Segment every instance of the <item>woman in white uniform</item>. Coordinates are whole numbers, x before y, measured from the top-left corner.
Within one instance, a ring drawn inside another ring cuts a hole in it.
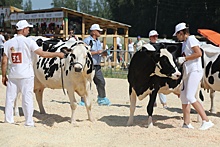
[[[184,69],[183,78],[183,85],[181,91],[180,97],[182,102],[182,107],[184,123],[182,127],[184,128],[188,128],[192,129],[194,128],[190,123],[190,104],[192,105],[201,117],[202,119],[202,124],[200,128],[198,129],[202,130],[206,130],[210,128],[214,125],[208,118],[201,104],[197,100],[195,97],[197,90],[203,75],[203,72],[201,63],[201,59],[202,53],[200,49],[199,41],[196,39],[194,35],[189,35],[189,30],[185,23],[178,23],[175,28],[175,33],[172,35],[177,37],[179,41],[183,41],[182,52],[183,57],[179,57],[178,60],[179,64],[183,64],[183,71]]]

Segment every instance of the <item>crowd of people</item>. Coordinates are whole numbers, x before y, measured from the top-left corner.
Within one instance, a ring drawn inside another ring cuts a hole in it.
[[[29,28],[34,27],[25,20],[21,20],[16,25],[17,31],[17,35],[7,41],[3,36],[1,30],[0,35],[0,48],[4,50],[2,61],[2,81],[3,85],[7,86],[6,94],[5,113],[5,123],[14,123],[13,112],[13,105],[18,92],[22,92],[22,108],[24,113],[26,126],[34,126],[33,115],[33,100],[34,78],[34,74],[31,57],[32,52],[46,58],[51,58],[56,57],[63,58],[65,53],[57,52],[44,52],[36,43],[36,42],[26,37],[29,33]],[[183,79],[184,86],[181,91],[180,97],[182,104],[183,118],[184,122],[182,127],[191,129],[195,128],[190,124],[190,106],[192,105],[199,114],[203,121],[200,130],[206,130],[210,128],[214,125],[208,118],[201,104],[196,100],[195,96],[197,88],[198,87],[203,74],[201,62],[201,53],[199,41],[192,35],[190,35],[189,30],[185,23],[178,23],[175,28],[175,32],[172,36],[176,36],[179,41],[183,42],[182,53],[183,56],[178,58],[178,63],[183,65]],[[95,72],[94,78],[93,80],[96,86],[98,94],[97,97],[97,103],[101,106],[107,106],[111,105],[110,99],[106,97],[105,80],[101,68],[101,57],[107,55],[103,50],[102,44],[99,38],[103,29],[100,28],[99,24],[93,24],[90,28],[90,36],[89,36],[83,40],[86,44],[91,46],[91,50]],[[137,36],[137,40],[133,43],[132,39],[129,39],[128,49],[130,60],[136,51],[141,50],[141,46],[147,42],[141,39],[141,36]],[[147,43],[153,44],[157,43],[159,33],[155,30],[149,31],[149,42]],[[159,94],[161,102],[164,108],[167,108],[166,96],[162,94]],[[75,37],[74,32],[70,32],[68,39],[74,38],[75,40],[79,39]],[[121,50],[122,46],[119,38],[117,38],[118,49]],[[85,104],[83,99],[81,99],[80,105],[84,106]],[[8,62],[10,65],[9,74],[7,74]],[[118,55],[120,58],[120,51]]]

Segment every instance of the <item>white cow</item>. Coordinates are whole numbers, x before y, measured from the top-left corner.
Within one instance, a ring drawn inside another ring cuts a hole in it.
[[[210,90],[211,105],[210,112],[214,113],[215,111],[214,103],[214,99],[215,91],[220,91],[220,48],[218,47],[216,47],[210,44],[204,44],[201,46],[203,53],[202,60],[202,64],[204,71],[204,73],[202,81],[202,88],[203,88],[209,92]]]

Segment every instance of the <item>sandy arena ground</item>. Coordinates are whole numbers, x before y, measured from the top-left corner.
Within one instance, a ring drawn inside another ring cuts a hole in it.
[[[157,98],[158,107],[154,108],[154,113],[153,117],[154,121],[154,128],[146,128],[147,118],[146,106],[148,101],[148,97],[141,101],[138,100],[135,115],[134,125],[130,127],[125,126],[129,116],[129,107],[128,82],[124,79],[106,79],[106,85],[107,95],[113,104],[110,106],[98,106],[96,101],[97,92],[93,83],[91,94],[92,106],[92,113],[96,120],[94,123],[87,120],[87,115],[85,107],[79,106],[76,111],[76,118],[79,126],[75,127],[69,123],[71,113],[68,96],[64,95],[61,89],[56,90],[46,89],[44,93],[44,104],[47,114],[40,114],[36,100],[34,98],[35,104],[34,118],[36,127],[32,128],[24,127],[24,116],[19,117],[15,117],[16,124],[8,124],[4,123],[4,108],[6,88],[0,83],[0,91],[1,95],[0,102],[0,131],[1,135],[0,140],[0,146],[3,147],[15,146],[42,147],[80,146],[91,147],[104,147],[127,146],[131,147],[144,146],[150,146],[159,147],[163,146],[194,147],[215,147],[220,146],[220,94],[216,92],[216,97],[215,101],[217,114],[212,114],[208,112],[210,105],[210,100],[207,93],[205,96],[204,106],[209,117],[214,122],[215,126],[209,130],[203,131],[198,130],[201,124],[196,122],[197,116],[194,110],[192,110],[191,118],[192,124],[195,128],[194,130],[181,128],[182,122],[182,115],[180,99],[173,94],[167,95],[168,109],[163,109]],[[77,100],[80,101],[80,99],[77,95]],[[21,99],[18,105],[21,106]],[[20,106],[20,111],[22,110]]]

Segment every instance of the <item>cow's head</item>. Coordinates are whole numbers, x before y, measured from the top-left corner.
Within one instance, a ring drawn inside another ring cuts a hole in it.
[[[65,47],[61,49],[62,51],[67,53],[66,66],[66,70],[70,70],[74,69],[75,72],[81,72],[86,71],[87,74],[91,73],[93,69],[93,62],[91,54],[89,51],[89,47],[87,47],[84,43],[79,41],[75,44],[73,44],[70,48],[70,49],[65,48]]]
[[[171,52],[163,45],[161,45],[161,47],[159,49],[155,47],[152,48],[152,45],[148,44],[144,45],[143,44],[142,50],[144,50],[147,55],[151,58],[151,63],[152,61],[155,65],[155,69],[153,74],[152,72],[152,75],[156,75],[162,77],[169,77],[173,79],[178,79],[181,75],[181,74],[178,69],[176,64],[175,59]]]

